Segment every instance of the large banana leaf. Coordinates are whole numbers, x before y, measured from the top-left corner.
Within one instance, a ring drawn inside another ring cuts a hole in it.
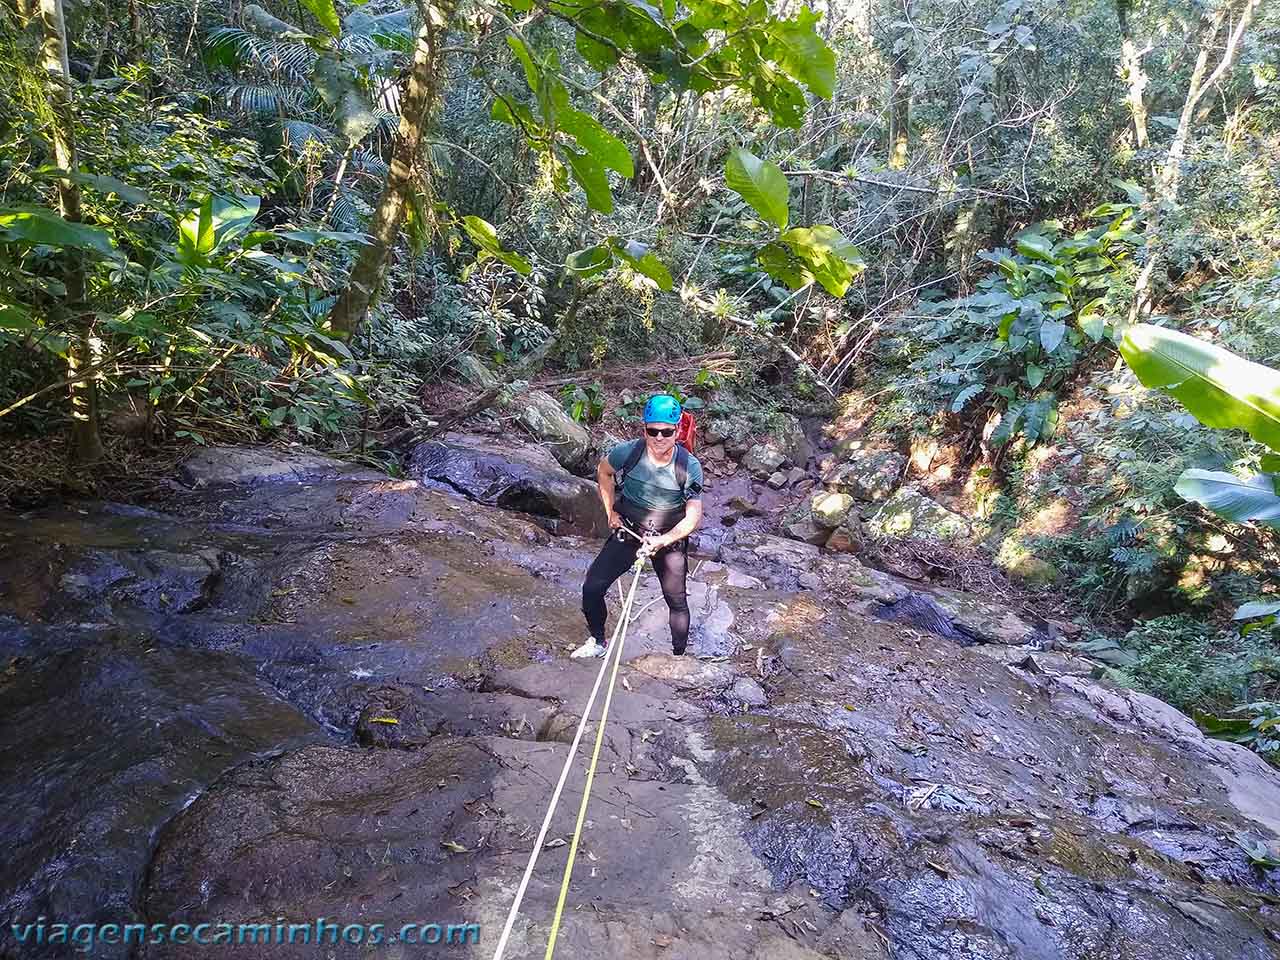
[[[1253,521],[1280,528],[1280,498],[1277,494],[1274,474],[1256,474],[1243,479],[1228,473],[1208,471],[1199,469],[1188,469],[1183,472],[1175,486],[1175,491],[1183,498],[1196,501],[1224,518],[1239,522]]]
[[[1280,372],[1245,359],[1217,346],[1178,332],[1138,323],[1127,330],[1120,345],[1120,353],[1145,386],[1164,390],[1176,398],[1201,422],[1210,427],[1244,429],[1256,440],[1280,452]]]

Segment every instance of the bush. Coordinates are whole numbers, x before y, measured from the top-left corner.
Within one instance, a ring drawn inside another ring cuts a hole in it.
[[[1135,625],[1119,644],[1127,655],[1126,664],[1108,669],[1107,676],[1123,685],[1153,695],[1188,713],[1226,714],[1264,696],[1264,687],[1274,682],[1280,662],[1280,650],[1270,637],[1258,637],[1259,631],[1244,637],[1224,632],[1182,614],[1152,619]]]

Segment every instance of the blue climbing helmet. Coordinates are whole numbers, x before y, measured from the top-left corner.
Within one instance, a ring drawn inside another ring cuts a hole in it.
[[[645,405],[643,417],[645,423],[665,423],[676,425],[680,422],[682,411],[681,405],[673,396],[665,394],[659,394],[651,397]]]

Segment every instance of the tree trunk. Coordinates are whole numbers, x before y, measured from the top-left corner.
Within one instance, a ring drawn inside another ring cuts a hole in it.
[[[92,314],[87,310],[83,256],[78,250],[65,250],[65,308],[71,319],[67,357],[72,418],[70,455],[73,462],[86,463],[99,459],[103,453],[98,421],[96,377],[78,379],[78,373],[93,364]],[[78,169],[72,121],[71,88],[62,0],[38,0],[44,38],[41,51],[41,65],[46,74],[51,114],[50,135],[57,167],[72,172]],[[57,182],[60,215],[67,221],[79,222],[81,217],[79,188],[73,180],[62,179]]]
[[[1238,18],[1226,37],[1225,48],[1213,72],[1206,77],[1210,55],[1219,46],[1218,33],[1232,8],[1229,0],[1211,14],[1203,35],[1179,121],[1165,159],[1155,170],[1145,232],[1148,240],[1146,261],[1135,283],[1135,293],[1129,316],[1130,321],[1134,322],[1150,313],[1153,307],[1152,279],[1160,257],[1159,248],[1152,245],[1153,240],[1158,240],[1161,208],[1177,201],[1181,181],[1182,166],[1197,104],[1215,86],[1232,64],[1236,50],[1261,0],[1244,0]]]
[[[437,31],[442,30],[427,19],[418,31],[407,91],[403,101],[399,131],[395,141],[387,183],[368,228],[370,242],[362,247],[358,258],[350,273],[346,287],[339,296],[329,316],[330,327],[337,334],[348,337],[354,334],[366,317],[371,303],[381,286],[405,217],[415,183],[421,140],[430,118],[429,114],[435,95],[435,84],[438,53]],[[449,21],[453,6],[451,1],[438,7],[445,23]]]
[[[904,31],[897,36],[890,57],[889,86],[889,114],[887,159],[891,169],[903,169],[909,161],[910,136],[910,89],[906,82],[911,61],[905,48],[910,36]]]
[[[139,5],[140,0],[128,0],[129,34],[129,45],[127,55],[128,63],[142,63],[145,48],[145,40],[143,34],[143,22]]]
[[[1116,7],[1122,38],[1120,67],[1127,89],[1126,97],[1134,127],[1136,148],[1140,150],[1148,146],[1147,112],[1144,93],[1148,80],[1142,65],[1142,53],[1132,35],[1128,17],[1130,0],[1117,0]]]

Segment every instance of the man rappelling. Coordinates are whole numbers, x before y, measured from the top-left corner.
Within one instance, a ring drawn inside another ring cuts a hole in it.
[[[661,394],[650,397],[643,412],[644,432],[640,439],[618,444],[600,461],[597,471],[599,490],[612,533],[588,570],[583,588],[583,611],[591,636],[570,655],[575,658],[603,657],[607,652],[605,595],[612,584],[641,557],[650,557],[668,607],[673,655],[685,654],[690,618],[686,594],[688,537],[702,522],[703,469],[691,451],[694,445],[694,421],[674,396]]]

